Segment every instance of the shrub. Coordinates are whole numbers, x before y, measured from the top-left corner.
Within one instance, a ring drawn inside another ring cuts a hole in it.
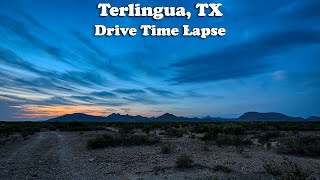
[[[310,179],[311,174],[312,173],[306,170],[305,170],[295,162],[288,159],[289,158],[283,157],[283,161],[280,163],[278,163],[273,160],[262,159],[263,163],[263,166],[266,171],[277,179],[286,180],[303,180]]]
[[[245,132],[245,130],[242,126],[234,124],[228,124],[224,126],[223,131],[226,134],[237,135],[244,134]]]
[[[278,153],[287,154],[291,154],[301,156],[313,156],[315,157],[320,156],[320,138],[316,137],[308,136],[303,137],[295,136],[287,136],[289,137],[281,138],[277,143],[277,151]]]
[[[204,137],[200,138],[204,141],[207,141],[216,140],[218,134],[221,133],[222,133],[222,131],[220,127],[219,126],[216,126],[212,127],[210,131],[206,132],[204,135]]]
[[[183,131],[179,129],[174,127],[171,127],[166,130],[166,135],[169,137],[175,137],[180,138],[182,137],[184,133]]]
[[[28,136],[29,135],[27,131],[23,131],[22,134],[23,140],[27,140]]]
[[[173,150],[172,146],[170,145],[172,144],[167,143],[166,144],[162,144],[161,149],[161,153],[164,154],[170,154]]]
[[[154,144],[159,141],[159,140],[153,137],[153,138],[146,135],[131,135],[123,139],[123,141],[124,145],[131,146],[131,145],[133,146],[138,145],[136,146],[143,145],[149,145]]]
[[[50,126],[49,129],[49,131],[56,131],[56,127],[52,126]]]
[[[281,133],[278,131],[265,131],[267,132],[262,132],[260,136],[258,138],[260,143],[266,143],[273,139],[277,138],[281,136]]]
[[[218,134],[216,141],[216,142],[218,146],[227,145],[227,146],[230,145],[236,145],[240,140],[241,139],[236,136],[228,134]]]
[[[194,162],[192,158],[189,155],[183,154],[179,156],[178,155],[176,162],[176,166],[179,168],[190,168],[192,167]]]
[[[204,152],[205,151],[209,151],[210,150],[208,141],[205,141],[205,142],[202,148]]]
[[[227,173],[230,173],[232,170],[230,167],[222,165],[217,165],[215,166],[211,169],[215,172],[219,171]]]
[[[91,139],[87,141],[87,148],[90,149],[94,149],[111,147],[124,146],[132,146],[149,145],[157,143],[159,140],[155,138],[150,137],[145,135],[131,135],[126,137],[118,136],[114,136],[106,134],[104,135],[100,135],[95,138]]]
[[[218,134],[216,141],[217,145],[220,146],[224,145],[227,146],[231,145],[240,146],[244,146],[251,145],[252,143],[252,141],[250,139],[242,138],[238,136],[227,134]]]

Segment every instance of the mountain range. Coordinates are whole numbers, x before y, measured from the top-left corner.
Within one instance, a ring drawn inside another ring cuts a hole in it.
[[[197,118],[179,117],[172,114],[166,113],[160,116],[156,117],[144,117],[139,115],[135,116],[128,115],[123,115],[116,113],[110,115],[105,117],[101,116],[94,116],[81,113],[67,114],[62,116],[47,120],[47,122],[216,122],[237,121],[242,122],[240,121],[248,122],[252,121],[257,122],[298,122],[305,121],[316,122],[320,121],[320,117],[316,116],[312,116],[306,119],[299,117],[293,117],[289,116],[279,113],[267,113],[251,112],[247,112],[237,118],[228,118],[212,117],[208,116],[203,118]]]

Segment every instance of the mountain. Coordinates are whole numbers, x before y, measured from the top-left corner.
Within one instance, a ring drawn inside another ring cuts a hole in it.
[[[237,119],[243,121],[268,121],[275,122],[298,121],[304,121],[306,120],[300,117],[292,117],[279,113],[273,113],[275,112],[268,113],[250,112],[246,112],[248,113],[245,113]]]
[[[279,113],[266,113],[252,112],[248,112],[237,118],[228,118],[230,119],[225,118],[213,117],[208,116],[204,118],[197,118],[179,117],[169,113],[166,113],[158,117],[153,117],[149,118],[138,115],[136,116],[132,116],[127,114],[123,115],[116,113],[111,114],[105,117],[99,116],[94,116],[81,113],[69,114],[47,120],[47,122],[222,122],[245,121],[258,121],[263,122],[261,121],[270,122],[288,122],[311,121],[320,121],[320,117],[312,116],[306,119],[299,117],[292,117]]]
[[[76,113],[72,114],[67,114],[62,116],[47,120],[47,122],[105,122],[105,117],[95,116],[85,114],[81,113]]]
[[[111,122],[141,122],[148,121],[149,119],[149,118],[138,115],[139,116],[133,116],[126,114],[128,115],[123,115],[116,113],[114,113],[110,115],[105,118],[106,121]]]
[[[178,117],[174,115],[169,113],[166,113],[156,118],[153,118],[157,121],[169,122],[167,121],[171,122],[182,121],[187,118],[182,117]]]
[[[316,116],[310,116],[310,117],[306,119],[309,121],[315,121],[319,122],[320,121],[320,117]]]

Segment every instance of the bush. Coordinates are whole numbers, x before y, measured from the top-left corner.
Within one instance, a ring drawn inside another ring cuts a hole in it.
[[[157,143],[159,140],[153,137],[153,138],[146,135],[129,135],[129,136],[123,139],[123,144],[129,146],[133,146],[138,145],[136,146],[143,145],[149,145]]]
[[[206,152],[210,150],[208,141],[205,141],[205,142],[202,148],[204,152],[205,150]]]
[[[211,130],[207,132],[203,135],[205,136],[201,138],[201,140],[206,141],[216,140],[218,134],[223,132],[222,128],[219,126],[214,126],[210,129]]]
[[[125,137],[119,136],[121,137],[116,136],[112,136],[107,134],[103,135],[101,135],[93,139],[88,140],[87,143],[87,148],[90,149],[94,149],[111,147],[124,146],[132,146],[149,145],[157,143],[159,140],[155,138],[152,138],[148,136],[144,135],[132,135]]]
[[[281,133],[278,131],[265,131],[267,132],[262,132],[260,136],[258,138],[260,143],[266,143],[273,139],[277,138],[281,136]]]
[[[49,129],[49,131],[56,131],[56,127],[52,126],[50,126]]]
[[[233,145],[238,146],[242,146],[251,145],[252,143],[253,142],[249,139],[244,139],[238,136],[227,134],[218,134],[216,141],[217,145],[220,146],[224,145],[226,146]]]
[[[166,135],[169,137],[175,137],[180,138],[182,137],[184,133],[183,131],[179,129],[174,127],[171,127],[166,130]]]
[[[278,140],[277,145],[277,151],[278,153],[287,154],[291,154],[301,156],[311,156],[316,157],[320,156],[320,138],[318,137],[307,136],[303,137],[295,136],[289,136]]]
[[[218,146],[227,145],[227,146],[230,145],[236,145],[240,140],[241,139],[236,136],[228,134],[218,134],[216,141],[216,142]]]
[[[192,167],[194,162],[192,158],[189,155],[183,154],[179,156],[178,155],[176,162],[176,166],[179,168],[190,168]]]
[[[173,149],[171,145],[172,144],[166,143],[168,144],[163,144],[161,147],[161,153],[164,154],[170,154],[173,150],[171,149]]]
[[[211,169],[215,172],[219,171],[227,173],[230,173],[232,170],[230,167],[222,165],[217,165],[215,166]]]
[[[290,180],[305,180],[310,179],[311,174],[312,173],[306,170],[305,170],[295,162],[292,161],[285,157],[283,157],[283,161],[280,163],[278,163],[273,160],[262,159],[263,163],[263,166],[266,171],[277,179]]]
[[[224,134],[238,135],[243,134],[245,133],[245,129],[242,126],[234,124],[228,124],[224,126],[223,130]]]

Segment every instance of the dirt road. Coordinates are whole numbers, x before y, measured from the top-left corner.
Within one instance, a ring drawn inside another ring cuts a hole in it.
[[[89,167],[82,162],[77,162],[79,154],[73,154],[75,153],[79,153],[79,151],[73,151],[69,145],[71,139],[67,138],[64,133],[54,132],[43,132],[35,135],[26,141],[17,143],[4,148],[0,149],[0,179],[72,179],[97,178],[90,174]]]
[[[270,179],[271,177],[266,174],[261,161],[261,157],[265,157],[271,159],[282,159],[282,155],[279,155],[271,151],[265,150],[261,147],[247,149],[245,154],[238,154],[233,147],[218,147],[215,145],[210,145],[210,151],[203,151],[203,142],[199,140],[186,138],[172,139],[171,142],[174,146],[174,153],[168,154],[161,154],[159,145],[130,147],[121,147],[93,150],[86,150],[86,143],[88,139],[96,136],[98,132],[86,132],[82,134],[75,132],[58,132],[42,132],[34,135],[24,142],[21,138],[15,142],[0,147],[0,180],[21,179],[129,179],[214,179],[217,177],[219,179]],[[190,154],[198,165],[193,168],[185,170],[180,170],[175,168],[175,162],[178,155],[184,153]],[[290,159],[293,159],[305,168],[313,170],[316,176],[319,177],[320,160],[316,158],[306,158],[290,156]],[[208,168],[219,165],[228,166],[231,170],[227,172],[221,171],[213,171]]]

